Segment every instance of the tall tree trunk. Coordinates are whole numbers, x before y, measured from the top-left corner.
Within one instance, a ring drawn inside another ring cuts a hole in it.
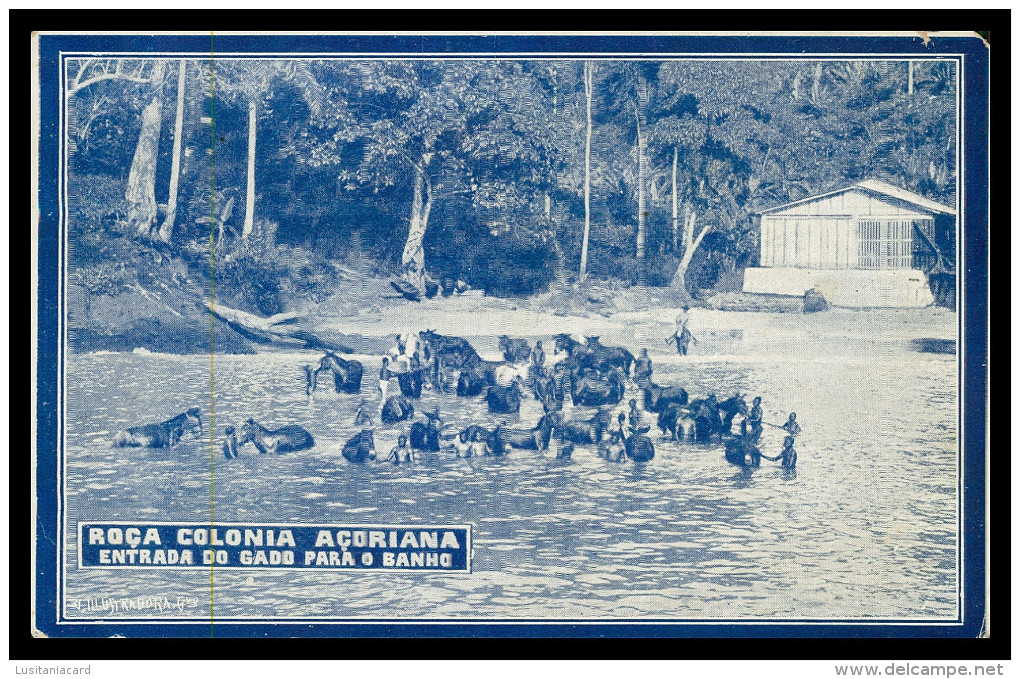
[[[170,181],[166,216],[164,222],[159,231],[159,237],[164,242],[170,241],[175,223],[178,195],[183,127],[184,99],[184,88],[186,73],[186,62],[182,58],[180,62],[177,89],[177,106],[174,133],[174,140]]]
[[[151,80],[156,94],[142,112],[141,129],[129,173],[125,199],[129,203],[128,222],[142,236],[151,237],[152,226],[157,216],[157,206],[155,198],[155,178],[158,155],[158,146],[162,120],[162,73],[165,63],[161,60],[154,64]]]
[[[674,152],[672,168],[672,224],[673,246],[673,252],[677,251],[679,244],[679,224],[678,201],[678,195],[677,191],[678,187],[678,147],[674,145]]]
[[[586,276],[591,213],[590,206],[590,174],[591,154],[592,120],[591,110],[592,104],[593,74],[593,63],[587,60],[584,65],[584,82],[586,101],[586,122],[584,197],[585,211],[585,218],[581,254],[581,258],[579,278],[583,280]]]
[[[257,104],[253,99],[249,102],[248,123],[248,153],[245,216],[242,232],[242,239],[246,239],[252,233],[254,222],[255,187],[256,130],[257,124]]]
[[[412,201],[412,210],[408,235],[402,255],[402,263],[406,280],[424,290],[425,261],[424,257],[423,240],[427,229],[432,203],[432,194],[427,182],[426,171],[432,157],[432,153],[427,153],[422,156],[420,164],[415,164],[415,172]]]
[[[681,260],[671,280],[671,287],[684,293],[685,297],[689,295],[686,285],[686,274],[694,254],[704,238],[711,229],[711,225],[705,225],[695,238],[694,234],[696,215],[693,210],[686,211],[686,217],[683,236],[684,250]]]
[[[647,86],[647,80],[644,75],[639,72],[638,77],[637,100],[638,185],[638,223],[636,255],[639,265],[639,276],[644,273],[643,269],[646,247],[646,217],[647,211],[645,190],[647,167],[645,132],[647,124],[647,118],[646,114],[648,97]]]

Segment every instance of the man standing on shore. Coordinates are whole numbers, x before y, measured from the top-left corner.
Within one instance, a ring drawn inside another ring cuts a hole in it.
[[[676,319],[676,326],[674,332],[670,337],[666,338],[666,342],[675,341],[678,355],[686,356],[688,352],[688,347],[693,337],[687,327],[689,316],[689,307],[685,306]]]

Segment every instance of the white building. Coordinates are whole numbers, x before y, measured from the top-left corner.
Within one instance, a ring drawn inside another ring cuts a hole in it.
[[[744,292],[799,295],[812,288],[821,292],[832,305],[853,307],[913,307],[931,305],[934,300],[926,275],[942,262],[951,266],[955,258],[956,210],[911,192],[880,181],[868,180],[839,190],[807,198],[766,210],[761,214],[760,245],[760,266],[745,269]]]

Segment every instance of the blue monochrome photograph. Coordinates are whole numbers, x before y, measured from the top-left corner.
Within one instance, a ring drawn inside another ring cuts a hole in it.
[[[986,418],[988,182],[988,47],[976,34],[782,35],[669,34],[541,35],[207,34],[35,34],[35,57],[34,388],[34,633],[38,636],[563,636],[640,637],[830,636],[977,637],[986,629]]]

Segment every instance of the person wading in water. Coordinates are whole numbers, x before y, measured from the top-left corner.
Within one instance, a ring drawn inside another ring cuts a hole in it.
[[[754,398],[752,407],[745,421],[750,428],[751,441],[758,442],[763,429],[763,411],[761,405],[761,397],[759,396]]]
[[[530,354],[530,363],[533,370],[533,377],[538,378],[544,377],[545,373],[544,365],[546,358],[541,339],[537,340]]]
[[[642,418],[642,414],[636,399],[630,399],[629,404],[629,411],[627,415],[628,423],[632,434],[633,433],[637,432],[641,425]]]
[[[781,461],[781,466],[785,469],[795,469],[797,461],[797,453],[794,447],[795,440],[793,436],[786,436],[783,443],[783,448],[780,455],[773,457],[762,455],[760,456],[771,461]]]
[[[369,404],[363,401],[359,406],[354,419],[354,426],[358,427],[367,426],[375,426],[371,415],[369,412]]]
[[[626,456],[626,449],[627,427],[625,423],[626,417],[624,413],[619,413],[617,420],[616,426],[609,430],[609,439],[605,444],[605,458],[607,461],[620,462],[624,460]]]
[[[636,360],[634,366],[634,374],[635,380],[639,388],[645,389],[652,375],[653,369],[652,362],[648,354],[647,348],[642,348],[640,356]]]
[[[648,388],[653,370],[652,362],[648,354],[647,348],[642,348],[640,356],[636,360],[634,366],[634,374],[635,380],[639,389],[639,405],[641,409],[645,409],[645,390]]]
[[[788,435],[784,440],[784,446],[781,454],[782,466],[785,468],[791,469],[796,467],[797,458],[797,454],[794,448],[794,437]]]
[[[467,430],[464,430],[455,437],[453,441],[453,447],[456,452],[458,457],[464,458],[468,458],[472,456],[472,441]]]
[[[392,462],[395,466],[404,463],[410,463],[414,462],[413,452],[411,447],[409,446],[407,436],[401,433],[398,438],[398,445],[393,448],[390,453],[385,462]]]
[[[389,358],[384,356],[382,359],[382,367],[379,376],[379,388],[381,395],[380,407],[381,409],[386,402],[389,383],[392,374],[389,368]]]
[[[789,437],[795,437],[801,433],[802,429],[796,420],[797,416],[796,413],[790,413],[788,420],[781,428],[788,432]]]
[[[470,452],[469,456],[479,457],[491,454],[485,438],[480,431],[476,431],[473,436],[472,442],[469,451]]]

